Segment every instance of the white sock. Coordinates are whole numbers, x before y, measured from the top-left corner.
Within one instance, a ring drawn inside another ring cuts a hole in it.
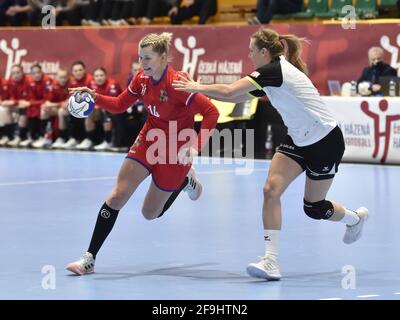
[[[345,209],[345,214],[341,221],[342,222],[349,226],[352,226],[358,223],[360,219],[355,211],[350,210],[346,208]]]
[[[265,255],[271,256],[275,258],[277,258],[278,254],[278,250],[279,238],[280,230],[264,230],[265,250]]]

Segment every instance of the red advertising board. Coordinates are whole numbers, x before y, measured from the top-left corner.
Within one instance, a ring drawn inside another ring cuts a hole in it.
[[[8,76],[12,63],[21,62],[28,73],[30,64],[37,62],[42,63],[45,72],[53,74],[59,66],[69,67],[74,60],[83,60],[90,71],[99,66],[105,67],[110,75],[124,84],[129,73],[131,62],[137,59],[137,46],[140,39],[147,33],[168,31],[174,33],[173,44],[171,50],[171,62],[176,69],[183,69],[195,76],[200,75],[204,82],[231,82],[252,71],[251,61],[248,57],[249,36],[259,28],[255,26],[202,26],[180,27],[169,27],[93,28],[44,30],[40,29],[0,29],[0,76]],[[282,34],[291,33],[309,39],[309,44],[304,45],[303,56],[308,66],[310,77],[323,95],[328,93],[327,80],[350,81],[359,77],[364,67],[368,64],[367,51],[371,46],[381,46],[385,50],[387,62],[397,69],[400,65],[398,53],[400,46],[400,24],[357,24],[354,29],[345,29],[339,24],[327,25],[311,24],[278,24],[269,26]]]

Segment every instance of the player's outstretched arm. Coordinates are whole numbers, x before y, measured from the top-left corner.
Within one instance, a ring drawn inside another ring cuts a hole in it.
[[[94,99],[96,104],[102,108],[112,113],[121,113],[127,110],[137,99],[137,97],[131,93],[128,89],[124,90],[121,94],[116,97],[112,97],[99,94],[95,92],[96,91],[86,87],[78,87],[76,88],[70,88],[68,89],[71,94],[78,92],[86,92],[90,94]]]
[[[241,102],[245,101],[249,99],[248,92],[250,92],[257,89],[254,84],[247,79],[243,78],[231,84],[211,84],[207,85],[196,82],[179,74],[180,80],[176,80],[171,84],[175,89],[179,91],[194,92],[199,92],[204,94],[212,98],[223,101],[232,102]]]

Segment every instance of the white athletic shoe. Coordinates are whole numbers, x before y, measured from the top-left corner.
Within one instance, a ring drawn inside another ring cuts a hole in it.
[[[15,137],[10,141],[7,143],[7,146],[12,147],[18,147],[21,141],[20,137],[18,136]]]
[[[78,143],[75,138],[70,138],[70,139],[59,147],[62,149],[74,149]]]
[[[28,138],[29,139],[26,139],[22,141],[19,143],[19,147],[30,147],[34,141],[32,139]]]
[[[91,26],[101,26],[101,24],[100,23],[93,20],[87,20],[88,25]]]
[[[274,258],[270,256],[262,256],[264,257],[260,257],[261,261],[257,263],[250,263],[247,267],[246,271],[251,277],[260,278],[268,280],[280,280],[282,276],[279,270],[279,266],[275,258]]]
[[[41,146],[43,142],[45,139],[44,137],[40,137],[40,138],[33,142],[32,145],[33,148],[41,148]]]
[[[67,270],[79,275],[89,274],[94,272],[95,260],[92,254],[88,252],[86,252],[79,260],[69,263],[66,268]]]
[[[346,225],[346,230],[343,238],[343,242],[346,244],[350,244],[355,242],[356,241],[361,238],[363,226],[365,222],[368,218],[369,212],[368,214],[368,209],[364,207],[361,207],[356,210],[355,211],[360,219],[357,224],[350,226]]]
[[[32,145],[33,148],[42,149],[40,148],[45,148],[49,147],[52,143],[53,142],[49,139],[44,138],[46,137],[40,137],[39,139],[35,141]]]
[[[65,140],[63,138],[59,137],[59,139],[58,137],[52,145],[51,144],[51,149],[63,148],[62,147],[62,146],[65,142]]]
[[[93,147],[93,143],[90,139],[86,138],[83,141],[75,147],[75,149],[80,150],[88,150],[92,148]]]
[[[7,143],[11,140],[9,140],[8,136],[3,136],[0,140],[0,146],[4,146],[8,144]]]
[[[187,177],[189,181],[183,190],[186,192],[191,200],[197,200],[200,196],[202,192],[202,186],[199,180],[196,175],[195,171],[193,167],[192,166],[190,170],[188,173]]]
[[[105,151],[110,149],[111,147],[111,146],[107,141],[103,141],[103,142],[95,146],[94,145],[94,150],[99,151]]]

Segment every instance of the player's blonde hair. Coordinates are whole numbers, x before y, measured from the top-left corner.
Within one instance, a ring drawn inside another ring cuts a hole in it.
[[[305,38],[300,38],[294,35],[289,34],[287,35],[279,35],[276,31],[269,29],[261,29],[253,34],[251,38],[255,40],[255,44],[258,49],[266,48],[270,53],[273,59],[281,55],[285,55],[289,62],[295,66],[300,70],[305,73],[307,73],[307,69],[306,64],[302,61],[301,56],[302,42],[305,41]]]
[[[173,33],[164,32],[160,34],[158,34],[152,33],[147,35],[141,39],[139,43],[139,47],[142,48],[150,46],[153,51],[159,54],[161,54],[166,53],[168,56],[169,51],[169,47],[172,39]]]

